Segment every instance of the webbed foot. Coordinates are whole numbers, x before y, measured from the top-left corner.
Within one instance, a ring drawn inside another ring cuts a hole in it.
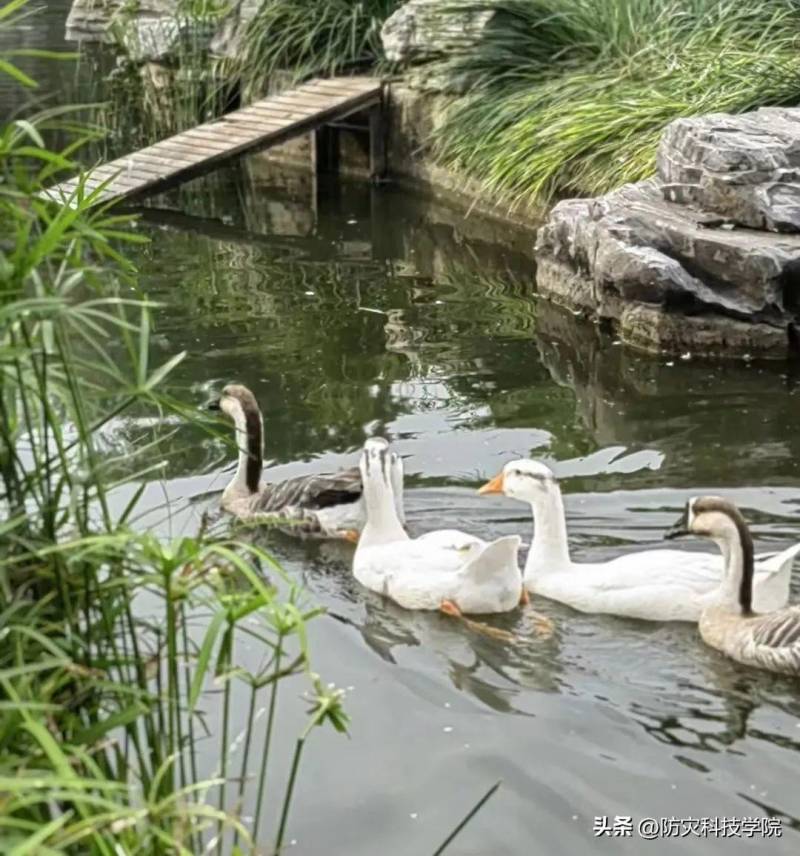
[[[444,614],[456,617],[463,617],[460,608],[452,601],[444,599],[440,605],[440,611]]]

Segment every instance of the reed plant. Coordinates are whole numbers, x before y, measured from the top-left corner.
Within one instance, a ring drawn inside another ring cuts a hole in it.
[[[436,80],[446,80],[464,96],[455,98],[434,134],[433,149],[445,164],[479,177],[488,191],[510,204],[547,202],[560,195],[596,194],[652,174],[656,146],[663,127],[675,118],[720,111],[741,112],[765,105],[795,104],[800,94],[800,6],[793,0],[763,0],[748,4],[724,0],[495,0],[468,2],[468,6],[496,12],[479,45],[438,64]]]
[[[311,730],[324,723],[346,729],[340,693],[311,674],[305,623],[317,614],[266,551],[250,543],[212,536],[203,525],[193,534],[167,541],[136,526],[146,480],[157,478],[163,462],[151,460],[161,432],[156,428],[151,445],[110,454],[108,437],[124,419],[137,414],[199,417],[165,391],[182,354],[151,365],[150,337],[154,305],[137,289],[135,272],[124,256],[126,243],[143,240],[127,218],[115,214],[81,183],[63,206],[42,200],[40,190],[62,171],[76,171],[75,151],[93,133],[60,123],[70,142],[58,151],[47,147],[43,134],[58,118],[49,112],[0,125],[0,852],[20,854],[248,853],[270,838],[279,851],[286,831],[302,748]],[[281,683],[295,674],[305,680],[312,709],[282,786],[270,753]],[[248,752],[233,766],[233,687],[248,695],[250,716],[243,725],[245,746],[260,745],[259,769],[248,769]],[[33,85],[6,56],[0,58],[0,72],[26,88]],[[262,653],[257,671],[246,670],[240,656],[244,641]],[[14,0],[0,11],[0,26],[11,25],[26,0]],[[258,796],[257,820],[245,817],[241,808],[254,793]],[[268,729],[260,728],[255,712],[262,702],[270,708]],[[280,818],[271,832],[259,819],[265,807]],[[273,786],[265,796],[264,783],[269,768]]]

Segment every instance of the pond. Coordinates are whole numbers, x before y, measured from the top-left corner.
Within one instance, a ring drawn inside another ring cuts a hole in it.
[[[780,548],[800,539],[800,380],[792,366],[654,358],[633,354],[596,327],[535,299],[531,233],[462,213],[423,195],[351,181],[316,187],[307,174],[254,157],[155,200],[138,228],[152,240],[133,251],[142,289],[164,305],[156,314],[155,360],[184,349],[189,354],[173,378],[173,393],[199,407],[229,380],[250,385],[263,406],[269,479],[352,464],[366,435],[385,435],[406,459],[408,520],[413,533],[452,525],[488,538],[520,532],[529,542],[532,524],[525,508],[508,500],[478,497],[475,488],[513,457],[536,456],[551,464],[563,481],[574,558],[592,561],[659,544],[688,496],[715,491],[736,500],[753,523],[758,549]],[[272,536],[268,545],[328,614],[310,624],[313,666],[325,679],[347,689],[350,738],[321,730],[308,744],[293,806],[290,853],[403,856],[430,853],[495,781],[502,786],[447,852],[461,856],[643,852],[639,838],[595,838],[595,818],[777,817],[784,835],[761,844],[775,854],[796,853],[800,839],[800,697],[796,682],[735,666],[702,645],[695,628],[582,615],[540,598],[534,605],[556,623],[551,639],[533,637],[519,614],[493,621],[518,637],[512,645],[469,630],[447,616],[407,613],[362,590],[349,575],[350,547],[307,543]],[[195,528],[230,473],[229,446],[195,429],[172,425],[177,431],[158,448],[165,461],[164,478],[147,486],[141,523],[167,535]],[[278,766],[288,763],[304,706],[288,692],[279,716]],[[691,836],[647,844],[649,853],[728,853],[728,840]],[[113,424],[108,443],[134,443],[151,429],[146,417]],[[246,713],[245,695],[235,701],[232,734],[242,730]],[[800,569],[796,568],[792,598],[800,599]]]

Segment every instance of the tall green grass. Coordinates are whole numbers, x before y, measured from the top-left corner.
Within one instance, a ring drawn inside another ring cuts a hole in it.
[[[381,55],[380,30],[384,20],[400,5],[400,0],[327,0],[323,3],[312,0],[265,0],[256,16],[248,27],[244,38],[242,56],[226,66],[228,74],[241,80],[245,89],[252,91],[262,90],[276,73],[285,72],[292,81],[314,76],[330,76],[347,71],[362,69],[375,63]]]
[[[652,174],[656,146],[663,127],[675,118],[719,111],[739,112],[765,105],[797,103],[800,93],[800,5],[793,0],[761,0],[748,4],[723,0],[490,0],[468,4],[497,11],[494,19],[477,48],[439,64],[438,73],[468,93],[455,99],[433,140],[434,151],[445,164],[480,177],[488,191],[511,204],[546,202],[562,194],[596,194]]]
[[[49,149],[43,136],[56,120],[52,112],[0,125],[0,852],[19,854],[146,854],[250,853],[270,839],[279,850],[285,836],[301,752],[310,731],[327,722],[340,731],[347,727],[340,694],[311,675],[305,625],[316,613],[266,552],[252,545],[211,536],[203,527],[192,535],[166,541],[135,526],[145,482],[159,475],[158,432],[150,445],[110,456],[105,438],[121,418],[143,412],[199,418],[164,392],[181,353],[156,366],[149,361],[153,305],[136,290],[135,272],[124,256],[126,242],[141,240],[127,219],[102,206],[82,184],[62,208],[43,202],[37,193],[60,172],[77,170],[72,156],[87,135],[68,124],[60,128],[73,139],[60,151]],[[281,684],[291,675],[305,676],[312,708],[290,765],[280,776],[270,753]],[[232,755],[234,687],[250,700],[242,756]],[[248,671],[240,658],[245,643],[262,654],[257,672]],[[25,0],[15,0],[0,11],[0,27],[12,25]],[[0,72],[27,88],[34,84],[0,56]],[[254,712],[262,704],[270,706],[269,726],[261,731]],[[242,806],[257,797],[256,819],[243,817]],[[261,763],[247,766],[257,740]],[[221,723],[219,729],[207,730],[212,715]],[[269,769],[271,788],[263,789]]]

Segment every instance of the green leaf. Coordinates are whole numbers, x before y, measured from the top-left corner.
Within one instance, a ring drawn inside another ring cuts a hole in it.
[[[154,371],[142,388],[142,391],[150,391],[160,384],[163,379],[186,357],[186,352],[184,351],[175,355]]]
[[[119,728],[124,728],[135,721],[148,711],[148,707],[140,702],[135,702],[128,707],[116,712],[75,735],[73,742],[91,747],[109,732]]]
[[[0,58],[0,72],[5,74],[27,88],[35,88],[39,85],[34,80],[10,63]],[[0,16],[2,16],[2,10],[0,10]]]
[[[188,701],[189,711],[194,711],[206,679],[214,647],[225,622],[226,617],[224,611],[219,610],[214,616],[206,631],[198,656],[190,689]]]
[[[42,852],[41,847],[47,839],[60,829],[72,818],[72,811],[67,811],[42,827],[25,841],[8,851],[8,856],[36,856]]]
[[[45,143],[36,127],[30,122],[23,119],[19,119],[14,122],[13,125],[21,129],[31,140],[34,144],[44,149],[45,147]]]
[[[1,21],[8,17],[18,10],[22,8],[27,4],[29,0],[10,0],[2,7],[0,7],[0,21]]]

